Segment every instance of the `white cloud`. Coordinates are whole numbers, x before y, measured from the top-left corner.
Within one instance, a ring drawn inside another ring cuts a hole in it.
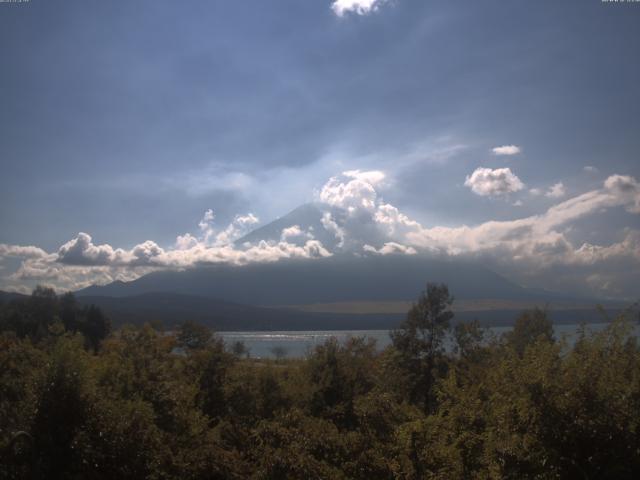
[[[208,228],[209,226],[213,221],[215,217],[215,216],[212,209],[208,209],[205,213],[202,219],[199,223],[198,226],[199,224],[200,229],[204,230]]]
[[[16,245],[0,244],[0,257],[38,258],[41,258],[49,256],[49,254],[41,248],[33,246],[20,246]]]
[[[109,245],[93,245],[91,236],[83,232],[79,232],[77,237],[65,243],[59,248],[57,260],[61,263],[73,265],[107,265],[116,261],[116,257],[121,258],[124,256],[125,252],[121,250],[117,252]]]
[[[546,197],[553,198],[560,198],[566,195],[566,190],[562,182],[559,182],[551,186],[545,194]]]
[[[233,221],[223,230],[216,234],[212,241],[210,237],[206,239],[207,243],[218,246],[229,244],[246,234],[255,225],[259,223],[259,219],[251,213],[244,215],[236,215]]]
[[[630,176],[616,175],[612,175],[605,180],[604,187],[617,197],[622,198],[626,209],[631,213],[640,213],[640,183],[634,178]]]
[[[504,145],[502,146],[494,147],[492,150],[495,155],[508,156],[515,155],[521,152],[521,148],[515,145]]]
[[[389,0],[334,0],[331,6],[332,9],[337,16],[341,17],[348,13],[354,13],[360,15],[365,15],[378,9],[380,5],[387,2]]]
[[[299,225],[295,225],[283,229],[281,233],[281,242],[288,242],[298,244],[302,242],[306,242],[308,240],[313,240],[314,238],[313,234],[308,231],[302,230]]]
[[[379,171],[365,171],[354,170],[345,172],[341,176],[331,177],[321,190],[319,196],[320,201],[331,206],[342,208],[346,210],[350,213],[355,213],[362,210],[369,211],[373,211],[375,208],[377,196],[375,185],[380,183],[385,177],[384,173]]]
[[[354,170],[344,171],[343,174],[344,176],[369,183],[374,186],[379,184],[386,178],[385,174],[381,171],[376,170],[368,171]]]
[[[581,247],[574,252],[570,262],[591,265],[613,258],[617,258],[632,257],[640,261],[640,231],[636,230],[627,230],[626,234],[621,242],[606,246],[593,245],[585,242]]]
[[[374,220],[385,229],[386,234],[393,237],[403,236],[407,232],[419,227],[419,223],[411,219],[407,216],[399,211],[396,207],[387,203],[380,203],[373,217]]]
[[[18,291],[28,290],[27,284],[34,282],[64,290],[74,290],[94,284],[105,284],[115,280],[130,281],[154,270],[172,268],[184,268],[202,264],[224,263],[238,265],[256,262],[272,262],[287,258],[320,258],[333,255],[308,232],[304,232],[297,226],[284,230],[281,242],[261,242],[238,249],[232,242],[259,220],[252,214],[236,216],[230,225],[218,232],[214,229],[213,222],[215,217],[212,210],[207,210],[198,225],[201,233],[198,238],[188,233],[177,237],[175,248],[163,249],[150,239],[129,249],[115,248],[107,244],[94,244],[91,236],[83,232],[61,246],[56,253],[50,254],[36,247],[0,244],[0,262],[6,257],[22,258],[22,263],[16,271],[4,279],[2,286]],[[296,236],[300,237],[297,242],[291,244],[290,239]]]
[[[417,228],[407,234],[409,244],[443,251],[450,255],[477,254],[486,254],[511,262],[529,262],[531,266],[537,268],[556,263],[566,263],[575,249],[565,236],[561,229],[576,220],[604,209],[622,206],[632,213],[640,213],[640,185],[633,177],[613,175],[605,181],[602,189],[588,192],[555,205],[542,214],[509,221],[490,221],[476,226]]]
[[[518,177],[508,168],[491,169],[489,168],[477,168],[471,175],[466,177],[464,185],[470,188],[475,193],[481,196],[500,196],[519,191],[523,189],[524,185]]]
[[[541,189],[537,188],[531,188],[529,191],[530,194],[534,196],[539,196],[543,193]]]
[[[344,246],[346,233],[344,229],[340,227],[337,223],[333,218],[331,212],[323,212],[321,219],[321,223],[326,230],[334,234],[335,237],[338,242],[336,246],[341,249]]]
[[[175,246],[179,250],[186,250],[195,246],[198,244],[198,239],[189,233],[185,233],[187,234],[177,236]]]
[[[214,235],[214,231],[213,224],[215,216],[212,209],[208,209],[205,213],[203,217],[198,224],[198,226],[202,233],[205,242],[208,243],[210,239]]]
[[[592,173],[597,173],[598,171],[597,167],[588,165],[586,166],[584,166],[583,169],[585,172]]]
[[[81,266],[146,266],[155,264],[156,257],[161,257],[166,252],[154,242],[149,240],[135,246],[129,251],[119,248],[115,249],[111,246],[107,244],[95,245],[92,241],[92,237],[84,232],[80,232],[77,237],[67,242],[60,247],[55,260],[62,264]]]
[[[362,249],[366,252],[383,255],[396,254],[402,254],[413,255],[417,254],[417,250],[413,247],[400,244],[396,242],[386,242],[382,247],[378,249],[368,244],[363,245]]]
[[[249,212],[247,215],[236,215],[234,219],[225,229],[218,231],[214,225],[215,216],[212,209],[208,209],[205,213],[202,219],[198,224],[201,231],[203,243],[207,245],[223,245],[231,243],[245,234],[256,224],[259,223],[258,217]],[[176,245],[182,249],[193,245],[194,238],[189,233],[177,237]]]
[[[303,235],[304,232],[303,232],[299,226],[300,225],[293,225],[293,226],[286,228],[283,229],[281,235],[282,240],[286,240],[289,238],[297,237]]]

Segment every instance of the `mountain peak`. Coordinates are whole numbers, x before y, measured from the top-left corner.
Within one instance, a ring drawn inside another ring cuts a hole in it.
[[[303,204],[282,217],[252,231],[234,242],[235,246],[242,246],[247,243],[256,244],[261,241],[270,242],[277,242],[284,240],[290,243],[303,243],[308,240],[317,240],[328,250],[334,254],[351,252],[360,254],[366,252],[365,246],[380,248],[387,242],[394,242],[373,220],[371,215],[348,212],[346,209],[322,203],[313,202]]]
[[[272,242],[277,242],[281,240],[284,230],[296,226],[305,234],[313,236],[313,238],[319,241],[328,249],[332,250],[337,246],[338,242],[334,233],[327,231],[322,221],[323,215],[325,212],[325,207],[315,202],[301,205],[285,215],[276,219],[275,220],[252,231],[234,242],[238,246],[248,243],[255,244],[261,241]]]

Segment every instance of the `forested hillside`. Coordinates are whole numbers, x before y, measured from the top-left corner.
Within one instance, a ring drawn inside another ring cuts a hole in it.
[[[365,339],[354,338],[343,345],[330,340],[303,359],[263,360],[248,358],[241,345],[225,345],[207,328],[187,322],[176,335],[168,335],[148,325],[111,330],[108,320],[97,307],[80,307],[69,294],[58,298],[51,290],[38,288],[28,300],[14,300],[0,306],[0,478],[183,479],[304,479],[607,478],[635,478],[640,468],[640,346],[634,334],[634,311],[615,319],[599,334],[583,329],[574,345],[553,337],[552,326],[543,310],[523,311],[510,333],[494,338],[474,323],[459,323],[452,327],[452,300],[445,285],[428,285],[397,330],[392,332],[393,345],[380,353]],[[443,350],[446,336],[455,338],[453,352]]]

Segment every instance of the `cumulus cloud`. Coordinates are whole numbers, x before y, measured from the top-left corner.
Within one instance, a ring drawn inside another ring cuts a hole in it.
[[[333,218],[331,212],[323,212],[321,219],[321,223],[326,230],[334,235],[338,243],[337,243],[336,247],[341,248],[344,246],[346,233],[344,228],[340,227],[337,223]]]
[[[330,178],[328,182],[324,185],[319,194],[319,198],[321,202],[334,207],[338,207],[344,209],[352,214],[362,210],[371,212],[376,208],[377,194],[375,186],[383,181],[385,177],[384,173],[379,171],[365,171],[353,170],[344,172],[341,176],[337,176]]]
[[[411,219],[406,215],[400,212],[397,208],[390,204],[386,203],[380,203],[377,207],[373,218],[384,230],[387,235],[391,237],[403,237],[407,232],[420,227],[419,223]]]
[[[291,227],[287,227],[282,230],[281,235],[281,241],[286,242],[293,243],[297,245],[302,243],[306,243],[307,240],[312,240],[315,238],[311,232],[303,230],[299,225],[292,225]]]
[[[360,15],[365,15],[377,10],[382,4],[387,2],[389,0],[334,0],[331,6],[332,9],[337,16],[341,17],[348,13],[354,13]]]
[[[640,213],[640,183],[634,178],[630,176],[618,175],[612,175],[606,179],[604,186],[613,195],[622,199],[623,202],[627,211],[631,213]]]
[[[201,230],[207,230],[212,224],[214,220],[215,216],[212,209],[207,209],[209,210],[206,210],[204,215],[198,225]]]
[[[59,248],[57,260],[61,263],[72,265],[107,265],[115,261],[116,257],[125,254],[121,249],[118,253],[109,245],[94,245],[91,236],[81,231],[77,237],[65,243]]]
[[[560,198],[566,195],[566,191],[565,187],[562,182],[559,182],[551,186],[545,194],[546,197],[553,198]]]
[[[126,250],[119,248],[115,249],[111,246],[107,244],[95,245],[92,240],[91,236],[81,231],[77,237],[67,242],[60,247],[57,254],[56,261],[63,264],[81,266],[135,266],[154,265],[155,259],[164,255],[165,251],[154,242],[149,240],[135,246],[130,250]]]
[[[502,146],[498,146],[493,148],[492,150],[495,155],[506,156],[516,155],[517,154],[521,152],[521,148],[515,145],[504,145]]]
[[[198,244],[198,239],[189,233],[184,233],[186,234],[177,236],[175,245],[176,249],[181,250],[186,250],[195,246]]]
[[[347,185],[354,179],[333,177],[326,187],[332,192],[340,192],[329,196],[332,207],[340,206],[348,212],[355,208],[360,215],[349,214],[340,226],[345,245],[353,245],[352,239],[361,231],[364,225],[373,224],[381,235],[377,243],[363,242],[359,244],[363,251],[373,254],[425,252],[435,255],[481,258],[498,270],[524,281],[540,280],[543,287],[551,280],[560,288],[578,284],[591,289],[597,294],[623,292],[631,283],[623,273],[633,264],[640,273],[640,263],[638,251],[638,231],[629,231],[623,241],[609,245],[576,245],[570,241],[567,235],[575,221],[586,216],[596,214],[610,208],[622,207],[631,213],[640,213],[640,185],[632,176],[613,175],[606,180],[601,188],[571,198],[553,206],[541,214],[508,221],[490,221],[474,226],[445,227],[439,226],[425,227],[380,198],[374,185]],[[507,193],[524,187],[520,181],[512,181],[508,171],[501,175],[491,175],[495,171],[487,169],[489,173],[468,177],[469,182],[485,194]],[[599,272],[599,284],[593,276],[589,282],[585,280],[594,269]],[[348,218],[358,218],[359,228],[349,223]],[[542,190],[532,190],[531,194],[543,194]],[[625,279],[627,287],[620,286]],[[334,217],[325,214],[327,220]],[[607,269],[613,270],[605,275]]]
[[[363,250],[366,252],[383,255],[396,254],[404,254],[413,255],[417,254],[417,250],[413,247],[400,244],[396,242],[386,242],[381,248],[377,249],[372,246],[367,244],[363,245]]]
[[[614,258],[626,258],[631,257],[640,262],[640,231],[628,229],[622,241],[606,246],[595,245],[588,243],[583,243],[578,249],[574,251],[570,261],[574,263],[586,265],[592,265]]]
[[[263,242],[243,248],[236,248],[232,243],[251,226],[258,222],[258,218],[251,214],[238,216],[225,228],[218,232],[213,227],[214,214],[208,209],[199,224],[202,234],[199,238],[189,234],[178,236],[175,248],[166,250],[149,240],[135,246],[131,250],[115,249],[107,244],[97,245],[93,243],[91,236],[82,232],[75,238],[64,244],[58,251],[56,261],[63,264],[79,266],[144,267],[174,267],[183,268],[202,263],[222,263],[243,264],[262,261],[268,262],[291,257],[304,257],[308,258],[331,255],[319,242],[314,241],[312,235],[303,231],[297,225],[283,230],[281,242]],[[303,237],[304,242],[300,245],[289,243],[290,239],[297,236]]]
[[[65,290],[74,290],[94,284],[105,284],[115,280],[130,281],[154,270],[165,269],[186,268],[204,264],[226,263],[236,265],[243,265],[256,262],[272,262],[287,258],[321,258],[333,255],[308,232],[304,232],[297,226],[284,229],[281,240],[277,242],[262,242],[237,248],[233,242],[259,221],[253,214],[237,215],[229,225],[219,231],[214,227],[215,214],[209,209],[198,224],[200,235],[196,236],[188,233],[177,237],[174,248],[165,249],[149,239],[129,249],[115,248],[108,244],[96,244],[89,234],[82,232],[61,246],[56,253],[49,253],[37,247],[0,244],[0,263],[6,257],[16,257],[22,259],[21,267],[4,279],[2,286],[17,291],[28,290],[27,285],[37,283]]]
[[[288,227],[283,229],[281,235],[282,240],[286,240],[290,238],[294,238],[300,236],[302,236],[304,233],[300,227],[299,225],[294,225],[290,227]]]
[[[250,213],[246,215],[237,215],[234,219],[226,228],[215,235],[213,242],[211,242],[211,236],[206,240],[214,245],[224,245],[229,244],[247,233],[255,225],[259,222],[259,218]]]
[[[244,215],[236,215],[232,222],[225,228],[219,231],[215,227],[215,215],[212,209],[208,209],[198,224],[202,237],[202,241],[207,245],[214,245],[218,246],[227,244],[232,242],[244,235],[254,226],[259,223],[259,219],[251,213]],[[176,244],[178,248],[184,249],[194,245],[194,238],[189,233],[177,237]]]
[[[204,238],[205,243],[209,243],[210,239],[213,237],[215,232],[213,224],[215,217],[212,209],[207,209],[203,217],[198,224],[198,226],[201,231]]]
[[[30,258],[43,258],[49,256],[49,254],[41,248],[33,246],[23,246],[4,244],[0,244],[0,257],[7,257]]]
[[[605,181],[602,189],[591,191],[565,201],[551,207],[545,213],[515,220],[505,221],[490,221],[476,226],[417,228],[408,233],[410,244],[439,249],[453,255],[472,253],[490,253],[497,257],[509,252],[508,261],[527,260],[538,266],[555,262],[564,262],[574,249],[561,230],[573,221],[607,208],[622,206],[632,213],[640,213],[640,185],[633,177],[617,175],[613,175]]]
[[[470,188],[476,194],[482,196],[500,196],[519,191],[523,189],[524,185],[518,177],[512,172],[510,168],[503,168],[493,169],[480,167],[476,169],[471,175],[466,177],[464,185]]]

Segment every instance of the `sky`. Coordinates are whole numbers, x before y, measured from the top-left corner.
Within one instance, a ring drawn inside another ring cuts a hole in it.
[[[329,256],[350,243],[344,238],[366,219],[386,236],[349,246],[359,252],[474,256],[521,284],[630,299],[640,278],[640,28],[640,2],[493,0],[457,1],[398,0],[158,1],[34,0],[0,6],[0,289],[27,291],[39,282],[64,290],[120,279],[128,281],[156,268],[182,268],[203,263],[269,261],[290,257]],[[331,249],[310,232],[284,232],[280,243],[237,247],[235,239],[309,201],[327,205],[323,225],[337,239]]]

